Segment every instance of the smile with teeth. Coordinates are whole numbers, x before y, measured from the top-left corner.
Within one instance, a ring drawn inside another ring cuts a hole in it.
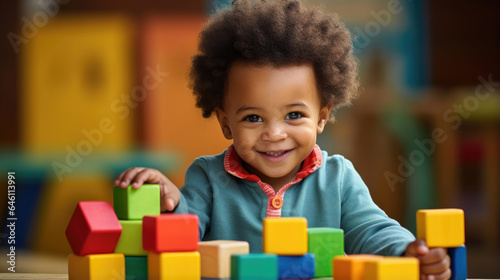
[[[286,153],[288,151],[284,150],[286,151],[274,152],[265,152],[265,154],[276,157],[280,156]]]

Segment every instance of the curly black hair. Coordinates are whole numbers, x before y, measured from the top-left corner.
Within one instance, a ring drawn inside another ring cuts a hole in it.
[[[233,62],[242,61],[257,65],[289,66],[310,63],[314,69],[322,106],[331,106],[335,108],[349,104],[356,97],[358,84],[357,75],[357,63],[353,53],[353,47],[350,34],[336,14],[328,14],[317,7],[306,7],[298,0],[264,0],[254,1],[245,0],[233,2],[232,8],[223,10],[216,14],[205,26],[199,37],[199,53],[193,57],[190,75],[190,85],[196,98],[196,106],[202,109],[202,116],[208,119],[217,108],[222,108],[227,77]]]

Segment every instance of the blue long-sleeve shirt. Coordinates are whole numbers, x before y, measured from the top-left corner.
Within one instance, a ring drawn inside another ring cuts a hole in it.
[[[309,227],[328,227],[344,229],[346,254],[371,254],[399,256],[403,254],[408,244],[415,239],[411,233],[385,214],[373,201],[366,186],[350,161],[339,155],[330,156],[316,148],[319,152],[320,162],[314,171],[290,186],[283,194],[283,204],[281,209],[281,217],[306,217]],[[251,181],[227,172],[228,164],[227,151],[234,152],[231,147],[220,155],[200,157],[194,161],[187,171],[185,184],[181,189],[181,198],[175,213],[193,213],[199,216],[200,240],[242,240],[250,243],[250,252],[262,252],[262,221],[267,215],[269,204],[269,195],[264,192],[260,182]]]

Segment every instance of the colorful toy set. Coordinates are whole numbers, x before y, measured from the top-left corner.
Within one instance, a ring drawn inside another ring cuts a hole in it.
[[[227,279],[238,280],[314,279],[357,280],[419,280],[419,264],[417,258],[401,257],[384,257],[372,255],[344,255],[344,235],[342,229],[328,228],[307,228],[307,220],[301,217],[267,218],[263,219],[263,253],[249,253],[249,244],[244,241],[216,240],[199,242],[198,216],[190,214],[160,214],[160,193],[158,185],[146,185],[138,189],[114,187],[114,208],[106,201],[83,201],[78,203],[66,230],[66,235],[73,251],[69,258],[69,279]],[[466,280],[466,250],[464,244],[464,218],[462,210],[454,209],[418,210],[417,217],[417,237],[425,240],[429,247],[446,247],[451,258],[452,280]]]

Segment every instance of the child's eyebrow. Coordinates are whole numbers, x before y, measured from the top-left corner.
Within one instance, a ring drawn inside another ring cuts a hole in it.
[[[236,111],[236,114],[238,114],[244,111],[251,110],[256,110],[260,109],[259,107],[245,106],[241,107]],[[300,102],[298,103],[294,103],[286,105],[287,108],[296,107],[303,107],[308,108],[308,106],[304,103]]]
[[[287,105],[286,107],[294,107],[298,106],[303,107],[308,107],[305,103],[299,102],[300,103],[295,103]]]
[[[236,114],[238,114],[244,111],[249,110],[254,110],[259,109],[258,107],[242,106],[244,107],[240,107],[236,112]]]

